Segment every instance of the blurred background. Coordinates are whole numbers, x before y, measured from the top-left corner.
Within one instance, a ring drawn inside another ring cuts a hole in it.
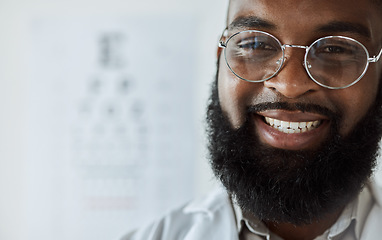
[[[0,9],[0,239],[9,240],[64,240],[117,239],[134,228],[143,225],[194,198],[202,196],[217,184],[210,171],[207,160],[204,117],[210,85],[214,78],[216,69],[216,47],[224,26],[228,0],[192,1],[166,0],[162,1],[102,0],[73,0],[59,1],[37,0],[0,0]]]
[[[204,127],[205,110],[210,86],[215,74],[217,42],[225,25],[226,0],[198,1],[167,0],[162,1],[102,0],[71,0],[59,1],[37,0],[0,0],[0,7],[0,188],[0,239],[9,240],[58,240],[117,239],[134,228],[152,221],[170,210],[206,193],[216,184],[210,172],[206,157]]]

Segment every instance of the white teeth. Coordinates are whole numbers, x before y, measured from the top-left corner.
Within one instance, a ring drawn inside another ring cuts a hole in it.
[[[281,128],[287,129],[290,128],[290,122],[282,121],[281,122]]]
[[[285,133],[302,133],[316,128],[321,124],[321,120],[306,122],[293,122],[283,121],[276,119],[265,117],[265,120],[269,125],[278,130]]]
[[[293,129],[298,129],[299,127],[299,123],[297,122],[290,122],[290,128]]]

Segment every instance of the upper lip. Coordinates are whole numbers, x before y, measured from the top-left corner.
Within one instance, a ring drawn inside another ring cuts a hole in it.
[[[319,120],[326,120],[330,119],[326,116],[321,114],[309,112],[295,111],[282,110],[278,109],[279,110],[268,110],[256,113],[261,116],[266,117],[272,118],[284,121],[295,122],[307,122]]]

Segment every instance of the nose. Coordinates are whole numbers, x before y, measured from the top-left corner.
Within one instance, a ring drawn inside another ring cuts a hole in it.
[[[312,80],[310,78],[304,67],[303,61],[305,52],[301,49],[287,49],[289,54],[287,56],[287,50],[286,53],[284,63],[281,69],[277,75],[270,79],[264,82],[264,86],[269,88],[280,93],[286,97],[291,99],[300,97],[300,96],[319,90],[320,86],[318,85]]]

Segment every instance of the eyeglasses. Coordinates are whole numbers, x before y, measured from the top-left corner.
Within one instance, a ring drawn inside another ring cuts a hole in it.
[[[223,34],[219,43],[219,47],[224,48],[225,59],[228,67],[239,78],[249,82],[262,82],[270,79],[279,73],[285,61],[285,49],[289,47],[305,49],[305,55],[303,65],[310,78],[320,86],[331,89],[341,89],[349,87],[355,84],[363,77],[367,70],[370,63],[376,62],[380,59],[382,52],[382,48],[377,56],[370,57],[369,53],[365,46],[358,41],[349,37],[339,36],[329,36],[320,38],[308,46],[286,44],[282,44],[277,38],[270,34],[262,31],[252,30],[240,31],[227,38],[227,28]]]

